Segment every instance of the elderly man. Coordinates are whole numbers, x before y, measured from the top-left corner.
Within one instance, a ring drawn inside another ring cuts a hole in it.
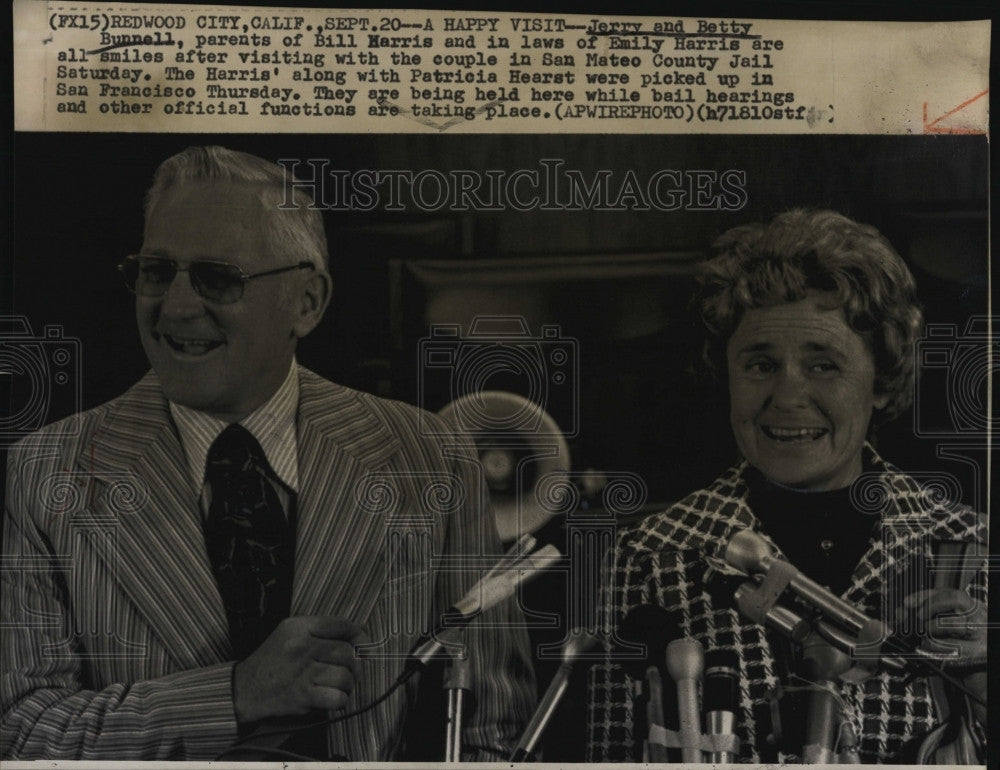
[[[139,759],[211,759],[245,737],[276,723],[287,730],[333,711],[362,709],[388,690],[402,670],[409,647],[480,577],[476,570],[441,566],[495,553],[497,540],[478,466],[465,449],[429,436],[415,409],[333,385],[295,363],[296,343],[319,324],[331,296],[322,218],[299,189],[290,207],[282,168],[247,154],[209,147],[188,149],[160,165],[147,198],[143,248],[119,267],[136,298],[138,329],[153,371],[119,398],[76,417],[78,431],[44,430],[17,445],[10,456],[4,528],[2,687],[2,754],[18,758]],[[493,629],[467,632],[476,710],[467,719],[463,742],[471,759],[504,758],[532,706],[533,686],[525,634],[516,611],[505,605],[484,618]],[[398,758],[406,715],[406,694],[401,688],[372,709],[285,746],[296,752],[359,761]]]

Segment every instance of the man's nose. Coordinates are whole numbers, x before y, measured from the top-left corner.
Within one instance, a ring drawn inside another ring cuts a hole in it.
[[[772,394],[772,403],[775,407],[789,409],[803,408],[809,404],[810,396],[809,379],[796,367],[783,367],[777,374],[774,381],[774,388]]]
[[[173,280],[162,297],[161,304],[161,312],[163,316],[174,318],[184,318],[201,315],[204,311],[203,300],[193,287],[189,272],[185,270],[178,270]]]

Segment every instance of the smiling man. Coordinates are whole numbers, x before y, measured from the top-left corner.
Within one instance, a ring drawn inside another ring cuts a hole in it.
[[[128,257],[121,268],[137,296],[137,319],[143,347],[168,400],[229,421],[239,421],[276,392],[289,371],[298,339],[309,333],[321,319],[330,295],[330,281],[319,243],[303,244],[303,251],[292,250],[270,236],[259,193],[237,183],[223,180],[194,182],[151,191],[142,254]],[[191,280],[174,280],[181,264]],[[289,264],[281,264],[281,253],[286,253]]]
[[[138,328],[152,371],[123,396],[79,416],[81,431],[68,440],[51,427],[19,443],[10,456],[4,523],[4,557],[19,567],[3,572],[2,755],[9,758],[132,760],[215,758],[239,740],[274,727],[293,736],[280,751],[269,738],[270,757],[382,761],[402,756],[407,699],[402,689],[374,705],[401,673],[409,648],[480,576],[474,569],[444,570],[440,563],[493,555],[499,545],[478,463],[462,446],[426,436],[414,408],[336,386],[296,364],[296,343],[318,325],[331,298],[323,220],[299,188],[286,206],[284,169],[257,157],[217,147],[191,148],[162,163],[147,196],[144,243],[118,267],[135,297]],[[468,759],[505,759],[533,705],[533,684],[523,623],[513,606],[503,604],[483,618],[488,631],[467,630],[476,706],[463,735]],[[301,727],[371,704],[369,712],[330,726]],[[449,489],[447,500],[422,488],[430,480]]]

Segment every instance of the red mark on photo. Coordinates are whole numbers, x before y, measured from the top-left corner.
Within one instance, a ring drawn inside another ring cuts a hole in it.
[[[981,135],[986,133],[986,129],[961,126],[944,125],[943,121],[957,114],[984,97],[990,92],[988,88],[934,119],[929,121],[928,112],[928,102],[923,102],[923,134],[960,134]]]

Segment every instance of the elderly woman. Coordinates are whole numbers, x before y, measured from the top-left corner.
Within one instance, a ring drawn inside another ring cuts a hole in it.
[[[699,306],[708,331],[705,360],[729,382],[731,427],[743,459],[708,486],[619,535],[608,611],[617,628],[641,605],[656,605],[669,613],[675,633],[700,641],[706,650],[724,650],[737,661],[739,692],[736,721],[740,761],[796,761],[802,758],[810,718],[808,694],[816,689],[801,640],[752,622],[739,609],[732,590],[747,578],[726,577],[725,546],[739,530],[755,530],[771,553],[867,614],[892,626],[901,607],[909,612],[907,623],[926,624],[945,613],[964,615],[968,623],[931,626],[934,640],[950,643],[964,662],[985,657],[985,520],[966,507],[933,499],[917,482],[882,459],[868,441],[874,426],[899,414],[912,402],[915,342],[921,323],[913,279],[900,257],[877,231],[834,212],[794,210],[769,222],[734,228],[715,241],[712,258],[703,265]],[[900,671],[872,665],[872,670],[834,684],[834,739],[827,761],[900,762],[926,761],[976,762],[975,750],[981,749],[985,673],[961,668],[943,679],[920,666]],[[604,761],[639,760],[646,731],[632,680],[618,664],[592,668],[590,759]],[[927,567],[942,552],[976,566],[949,587]]]

